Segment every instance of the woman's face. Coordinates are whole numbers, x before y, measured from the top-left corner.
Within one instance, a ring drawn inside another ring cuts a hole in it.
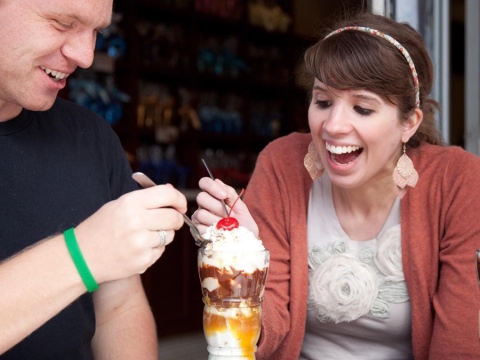
[[[353,189],[387,182],[391,184],[392,174],[397,161],[402,152],[402,142],[408,141],[408,135],[400,120],[397,106],[385,101],[377,94],[364,90],[339,90],[328,87],[316,79],[314,85],[308,115],[310,129],[324,168],[334,185],[344,188]]]

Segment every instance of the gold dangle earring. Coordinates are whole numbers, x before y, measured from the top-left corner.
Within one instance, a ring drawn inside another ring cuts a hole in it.
[[[406,154],[406,143],[403,143],[403,155],[399,159],[395,168],[393,172],[393,179],[397,187],[397,196],[401,199],[405,194],[407,189],[406,188],[407,185],[414,188],[418,180],[418,174],[414,167],[414,165],[410,158]]]
[[[312,181],[322,176],[324,169],[319,156],[313,140],[308,147],[308,151],[304,158],[304,165],[312,179]]]

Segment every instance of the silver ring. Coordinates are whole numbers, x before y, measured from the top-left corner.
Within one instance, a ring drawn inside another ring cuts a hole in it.
[[[157,231],[160,237],[160,242],[158,246],[156,247],[162,247],[166,245],[167,241],[167,235],[165,231],[163,230]]]

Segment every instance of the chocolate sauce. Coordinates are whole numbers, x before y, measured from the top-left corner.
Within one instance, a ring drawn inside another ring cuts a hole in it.
[[[209,277],[217,279],[219,283],[219,287],[211,292],[204,288],[202,290],[204,297],[208,297],[213,302],[219,301],[230,298],[247,299],[255,300],[259,301],[263,294],[267,273],[267,268],[260,270],[256,270],[252,273],[248,273],[241,270],[237,270],[232,268],[219,268],[209,265],[203,264],[199,269],[199,275],[201,281]]]

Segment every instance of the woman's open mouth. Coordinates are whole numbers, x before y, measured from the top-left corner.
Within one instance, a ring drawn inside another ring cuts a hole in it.
[[[363,148],[355,145],[349,146],[336,146],[326,143],[326,148],[330,155],[330,159],[336,163],[343,165],[349,164],[357,158],[362,152]]]

